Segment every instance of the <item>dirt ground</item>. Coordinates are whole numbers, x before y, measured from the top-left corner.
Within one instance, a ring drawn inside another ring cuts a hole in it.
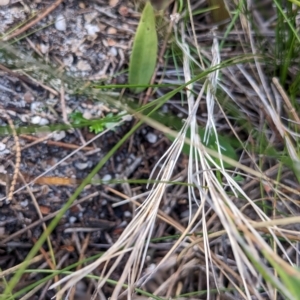
[[[11,42],[16,54],[2,48],[0,52],[0,126],[9,126],[9,119],[18,127],[43,127],[44,131],[21,133],[18,139],[21,152],[19,170],[23,177],[18,176],[15,185],[13,177],[16,163],[16,142],[12,135],[3,134],[0,139],[0,269],[6,270],[22,262],[43,231],[42,223],[48,224],[78,186],[80,182],[133,125],[135,120],[128,121],[89,143],[96,135],[87,128],[71,130],[58,130],[53,132],[49,129],[52,124],[69,124],[69,114],[75,111],[81,112],[86,119],[98,118],[116,110],[105,103],[82,94],[75,94],[74,90],[86,82],[127,83],[122,71],[127,67],[133,37],[139,18],[135,3],[128,1],[72,1],[24,1],[12,0],[5,6],[5,1],[0,1],[0,32],[5,43]],[[60,268],[76,262],[81,258],[91,256],[107,249],[114,243],[135,213],[136,205],[113,206],[125,197],[148,191],[144,185],[111,183],[107,185],[93,183],[86,186],[80,197],[62,219],[50,237],[57,263]],[[118,151],[101,170],[96,178],[102,180],[125,179],[148,179],[151,171],[170,143],[162,134],[144,125]],[[185,224],[188,212],[184,188],[172,188],[167,196],[174,199],[171,206],[165,199],[162,209]],[[76,289],[75,299],[88,299],[94,288],[93,282],[85,280]],[[158,261],[170,246],[166,241],[165,247],[152,245],[152,256],[147,263],[147,267]],[[29,299],[51,299],[54,295],[53,290],[49,291],[47,285]],[[39,279],[43,275],[29,274],[18,283],[17,290]],[[158,223],[155,237],[176,233],[165,224]],[[40,269],[48,267],[45,258],[46,254],[41,249],[44,259],[31,266]],[[30,18],[41,11],[43,15],[38,22],[31,23]],[[176,175],[185,169],[184,156],[177,167]],[[67,85],[55,76],[55,72],[66,75]],[[108,285],[102,290],[106,298],[110,295],[112,287]],[[124,261],[110,278],[117,280]],[[34,61],[45,66],[45,71],[35,68]],[[149,286],[149,290],[154,290],[158,283],[153,281]],[[15,27],[26,21],[28,25],[26,32],[23,26]],[[12,185],[15,192],[12,198],[8,200]],[[50,250],[46,244],[44,250]]]

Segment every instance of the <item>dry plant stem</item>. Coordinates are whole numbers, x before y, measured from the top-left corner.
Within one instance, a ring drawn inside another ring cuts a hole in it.
[[[190,18],[190,21],[193,35],[194,43],[195,48],[196,46],[198,56],[199,58],[202,69],[205,69],[204,63],[202,57],[200,49],[199,44],[197,41],[197,36],[195,32],[195,26],[193,20],[193,15],[190,1],[187,1],[189,14]]]
[[[278,78],[274,77],[272,80],[278,91],[282,97],[288,109],[292,115],[296,123],[297,122],[299,126],[300,124],[300,119],[297,113],[291,103],[290,100],[287,95],[283,88],[280,84],[278,80]]]
[[[34,288],[24,296],[21,298],[19,299],[22,300],[28,300],[33,299],[35,295],[46,283],[47,282],[43,282]]]
[[[15,272],[21,267],[23,263],[21,263],[8,269],[1,272],[0,274],[0,278],[3,277],[4,277]],[[29,264],[29,266],[32,264],[36,263],[43,259],[45,255],[41,254],[37,256],[32,259],[31,260]]]
[[[34,195],[31,190],[27,185],[26,187],[27,191],[29,194],[37,211],[38,215],[40,219],[43,219],[43,215],[42,214],[38,203]],[[56,270],[55,261],[54,255],[53,258],[52,256],[53,262],[50,260],[46,252],[42,247],[40,250],[43,255],[44,255],[47,262],[49,266],[52,270]],[[47,238],[48,245],[50,250],[52,250],[52,245],[49,236]],[[26,185],[25,179],[21,173],[19,173],[19,175],[21,178],[24,184]],[[47,231],[47,227],[44,221],[42,224],[42,225],[45,232]],[[59,280],[58,275],[56,275],[55,278],[55,282],[57,282]],[[33,237],[33,242],[36,243],[36,239],[34,238]]]
[[[279,186],[284,188],[291,193],[300,194],[297,190],[281,183],[268,177],[261,172],[257,171],[238,162],[225,156],[222,156],[223,161],[233,166],[242,170],[246,173],[253,176],[266,181],[275,186]],[[172,130],[166,126],[165,126],[158,122],[153,119],[149,118],[138,113],[134,113],[138,118],[144,120],[150,126],[166,134],[170,134],[173,138],[177,136],[177,132]],[[197,145],[190,140],[189,138],[185,138],[184,141],[186,144],[191,145],[195,147],[200,150],[205,152],[213,157],[217,158],[219,157],[219,153],[212,149],[208,148],[203,145]]]
[[[31,21],[21,28],[17,30],[8,36],[4,37],[3,40],[3,41],[7,41],[15,37],[16,37],[22,33],[23,33],[29,29],[44,18],[45,17],[59,6],[63,1],[64,0],[57,0],[42,12],[38,13],[36,17]]]
[[[34,142],[28,145],[27,145],[20,150],[22,150],[26,149],[38,143],[43,142],[50,138],[51,138],[51,134],[48,136],[44,138],[39,138],[32,136],[22,134],[22,135],[19,136],[21,137],[28,140],[34,141]],[[78,149],[79,146],[72,144],[61,142],[49,140],[47,142],[48,145],[52,145],[68,149]],[[86,146],[82,148],[80,149],[82,150],[87,151],[91,151],[96,149],[93,147]]]
[[[85,252],[88,246],[91,234],[89,232],[83,242],[83,245],[82,245],[78,261],[83,261],[85,256]],[[70,296],[70,300],[74,300],[76,290],[76,286],[75,286],[71,289]],[[81,269],[82,265],[83,264],[78,264],[76,268],[77,271]]]
[[[46,299],[46,295],[48,291],[50,284],[51,286],[52,280],[48,280],[50,281],[47,281],[47,283],[44,287],[42,291],[40,293],[40,298],[39,296],[38,300],[42,300]]]
[[[282,237],[281,231],[285,230],[274,226],[283,225],[288,225],[296,222],[296,223],[300,222],[300,217],[291,217],[287,218],[278,218],[274,220],[257,222],[249,220],[253,227],[265,233],[269,233],[268,227],[272,227],[272,229],[278,231],[277,236]],[[175,228],[183,232],[184,228],[178,223],[169,216],[163,212],[164,211],[159,210],[158,215],[159,219],[165,222]],[[210,240],[221,236],[226,234],[226,230],[221,230],[216,232],[208,234]],[[300,237],[298,235],[298,231],[293,234],[284,234],[284,236],[296,241],[300,241]],[[130,199],[126,195],[120,192],[115,193],[121,197],[127,200]],[[202,237],[195,240],[195,244],[202,242],[203,238]],[[140,206],[141,204],[135,200],[130,200],[136,204],[134,205]],[[106,188],[111,192],[115,192],[115,190],[110,188]],[[208,221],[206,225],[209,225]],[[213,215],[216,216],[216,214]],[[190,245],[193,246],[193,244]]]
[[[49,257],[48,253],[42,248],[40,248],[40,251],[44,257],[47,262],[47,263],[52,270],[54,271],[56,270],[56,266],[54,265]],[[55,275],[55,282],[57,282],[59,280],[58,275]],[[32,238],[32,240],[35,244],[37,241],[37,239],[36,238]]]
[[[26,36],[26,40],[30,46],[40,57],[44,58],[43,54],[40,52],[31,40],[27,37]]]
[[[32,77],[28,74],[24,72],[22,73],[26,75],[26,77],[30,78],[30,80],[31,80],[36,84],[40,86],[49,92],[56,96],[59,96],[59,93],[57,91],[50,87],[46,85]]]
[[[36,85],[35,82],[34,82],[30,80],[25,76],[17,73],[17,72],[12,71],[6,67],[1,64],[0,65],[0,69],[6,72],[12,76],[18,78],[20,80],[32,85]]]
[[[17,135],[16,129],[11,118],[1,106],[2,110],[2,114],[6,119],[12,131],[13,137],[15,142],[16,158],[15,166],[13,175],[12,180],[7,198],[7,201],[9,201],[13,198],[14,190],[17,180],[20,166],[21,158],[21,153],[19,139]]]

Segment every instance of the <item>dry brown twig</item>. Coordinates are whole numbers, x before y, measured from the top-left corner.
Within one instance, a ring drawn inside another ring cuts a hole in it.
[[[59,6],[63,1],[64,0],[57,0],[42,12],[38,13],[36,17],[37,18],[35,18],[24,26],[17,30],[11,34],[2,38],[3,41],[7,41],[23,33],[29,29],[40,21],[44,18]]]

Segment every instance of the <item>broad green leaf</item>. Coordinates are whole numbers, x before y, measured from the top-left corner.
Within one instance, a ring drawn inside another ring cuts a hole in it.
[[[155,26],[155,17],[153,8],[149,1],[147,2],[144,8],[135,36],[129,66],[129,84],[139,86],[144,85],[144,87],[138,87],[132,88],[133,92],[138,93],[143,91],[149,83],[154,72],[156,64],[157,56],[158,43],[157,38],[157,34]]]

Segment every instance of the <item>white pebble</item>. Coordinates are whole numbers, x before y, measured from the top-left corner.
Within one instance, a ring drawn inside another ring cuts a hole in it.
[[[41,118],[40,122],[39,123],[40,126],[43,126],[49,124],[49,120],[45,118]]]
[[[111,47],[109,51],[110,54],[115,57],[116,55],[117,57],[118,52],[117,54],[117,49],[115,47]]]
[[[8,172],[5,170],[4,165],[0,165],[0,173],[5,174]]]
[[[88,35],[93,36],[98,32],[100,31],[98,25],[89,24],[85,24],[85,26],[84,26],[88,34]]]
[[[89,165],[88,162],[80,163],[82,162],[76,162],[75,165],[77,169],[82,170],[86,169],[88,166]]]
[[[147,141],[152,144],[156,143],[157,139],[157,135],[156,135],[152,133],[148,133],[146,136]]]
[[[126,211],[123,213],[125,218],[126,216],[128,218],[132,216],[131,212],[130,211]]]
[[[69,223],[72,224],[76,222],[77,218],[74,216],[70,216],[69,219]]]
[[[4,143],[0,142],[0,151],[4,151],[2,150],[6,149],[6,145]]]
[[[65,31],[67,27],[66,19],[65,18],[62,14],[60,14],[56,17],[55,24],[55,28],[60,31]]]
[[[2,151],[0,151],[0,157],[10,153],[11,152],[7,149],[6,149]]]
[[[39,116],[35,116],[31,118],[31,123],[34,124],[39,124],[42,118]]]
[[[21,207],[27,207],[28,205],[28,200],[27,199],[25,200],[20,202]]]
[[[89,110],[85,110],[83,114],[83,118],[85,118],[86,120],[90,120],[94,117],[93,116]]]
[[[103,176],[102,180],[104,183],[111,180],[112,178],[113,177],[109,174],[107,174]]]
[[[49,48],[49,44],[47,44],[41,43],[40,45],[40,49],[43,54],[46,54],[49,50],[50,46]]]
[[[63,137],[64,139],[66,135],[65,131],[57,131],[53,133],[53,138],[55,141],[59,141],[63,139]]]
[[[40,103],[42,102],[34,101],[36,102],[32,102],[30,108],[31,106],[31,111],[32,113],[41,112],[44,105],[45,104]]]

